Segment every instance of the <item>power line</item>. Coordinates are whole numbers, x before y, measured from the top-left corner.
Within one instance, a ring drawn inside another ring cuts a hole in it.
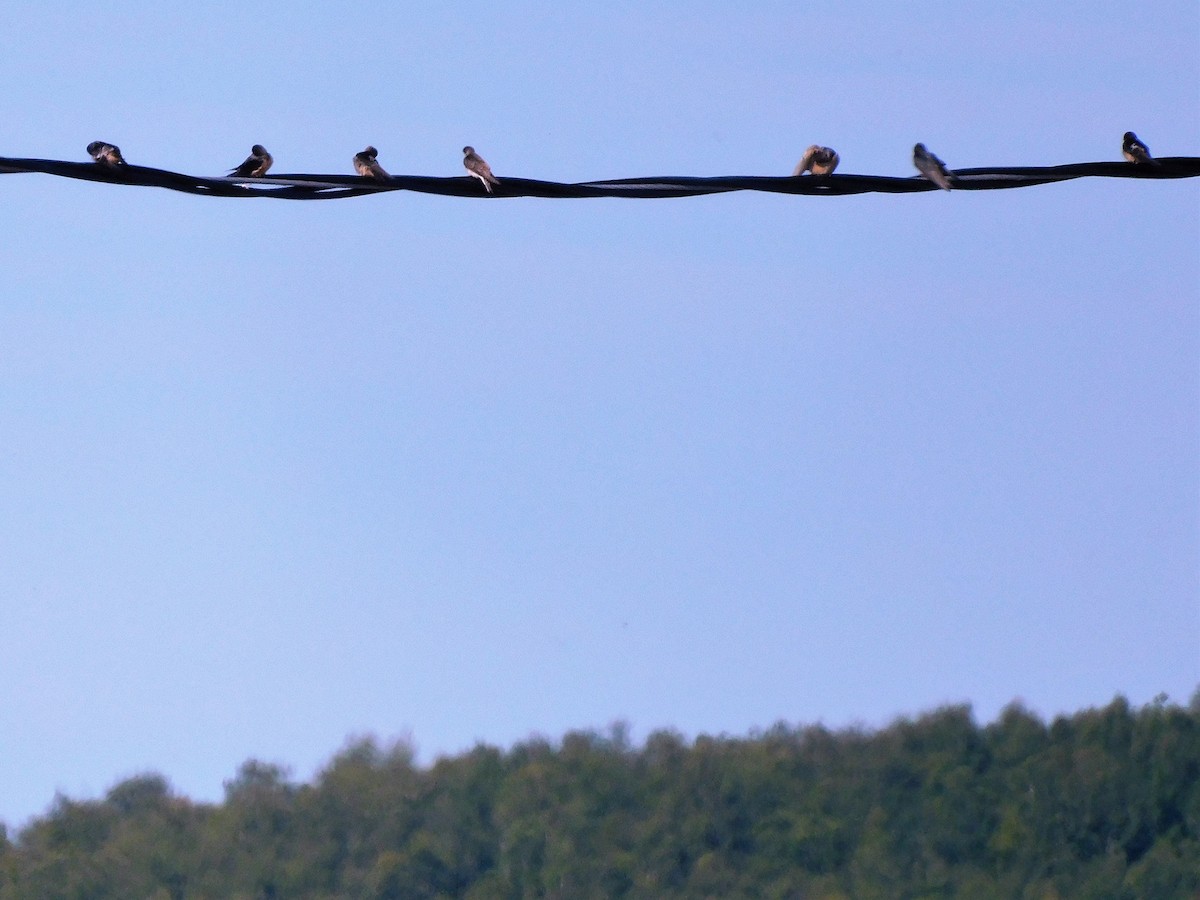
[[[753,191],[782,194],[834,196],[869,193],[911,193],[938,190],[937,186],[920,176],[902,177],[848,174],[788,176],[654,177],[561,183],[505,176],[489,195],[475,178],[398,175],[382,180],[339,174],[290,174],[257,178],[201,177],[133,164],[116,166],[55,160],[0,157],[0,173],[36,173],[115,184],[155,187],[208,196],[241,198],[260,197],[294,200],[337,199],[394,191],[404,191],[472,198],[495,197],[587,198],[599,197],[660,198],[695,196],[740,191]],[[1019,188],[1089,177],[1168,179],[1200,177],[1200,157],[1162,157],[1155,166],[1125,162],[1094,162],[1045,167],[972,168],[952,170],[954,189],[968,191]]]

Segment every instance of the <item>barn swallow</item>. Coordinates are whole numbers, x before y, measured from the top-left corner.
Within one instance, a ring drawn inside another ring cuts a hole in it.
[[[273,163],[273,156],[261,145],[255,144],[246,160],[228,174],[235,177],[252,177],[257,178],[265,175]]]
[[[1148,164],[1158,166],[1162,164],[1152,157],[1146,145],[1132,132],[1126,132],[1123,138],[1122,151],[1124,156],[1129,162],[1137,164]]]
[[[923,176],[939,187],[947,191],[951,191],[951,180],[952,176],[940,159],[926,149],[923,143],[918,143],[914,146],[913,155],[913,163]]]
[[[93,141],[87,147],[87,151],[96,164],[111,168],[116,168],[127,165],[118,147],[109,143],[98,141]]]
[[[814,175],[823,175],[832,174],[840,161],[838,154],[831,148],[812,144],[805,152],[793,172],[794,177],[801,175],[810,170]]]
[[[492,193],[492,185],[499,185],[500,181],[494,176],[487,162],[480,157],[470,145],[463,148],[464,159],[463,163],[470,175],[479,179],[488,193]]]
[[[376,180],[386,180],[391,177],[376,161],[378,150],[372,146],[368,146],[362,151],[353,156],[353,165],[358,175]]]

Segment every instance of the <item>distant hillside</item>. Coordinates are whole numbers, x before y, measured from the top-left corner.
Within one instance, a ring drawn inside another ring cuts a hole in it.
[[[0,838],[0,900],[74,898],[226,900],[238,898],[822,898],[1200,898],[1200,691],[1187,708],[1161,703],[1134,710],[1123,699],[1047,723],[1015,705],[990,726],[978,727],[967,707],[950,707],[873,732],[779,725],[748,738],[685,738],[658,731],[635,748],[619,725],[606,733],[568,733],[558,745],[535,739],[505,751],[485,746],[421,769],[406,746],[382,748],[369,739],[343,749],[311,785],[290,783],[279,768],[253,761],[244,764],[219,805],[198,804],[172,794],[164,777],[150,774],[124,781],[98,801],[59,800],[13,839]]]

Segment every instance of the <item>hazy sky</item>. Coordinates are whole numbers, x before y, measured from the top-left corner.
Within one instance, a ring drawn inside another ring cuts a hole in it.
[[[776,722],[877,725],[945,703],[969,702],[985,722],[1015,698],[1044,715],[1164,692],[1183,703],[1200,682],[1200,181],[1087,180],[1015,191],[812,197],[737,194],[681,200],[474,200],[395,193],[342,201],[225,200],[31,175],[0,178],[0,819],[16,825],[63,793],[87,798],[142,770],[161,771],[181,793],[212,800],[248,757],[280,763],[306,779],[351,736],[412,737],[422,758],[626,719],[639,739],[655,728],[738,734]],[[1200,155],[1200,6],[1193,0],[1144,4],[1038,3],[657,3],[253,4],[14,3],[0,35],[0,155],[83,159],[90,140],[117,142],[131,162],[220,175],[263,142],[281,171],[342,171],[368,142],[394,174],[461,175],[461,146],[473,143],[498,174],[566,181],[660,175],[787,174],[810,142],[836,147],[843,172],[909,176],[912,143],[921,140],[953,167],[1119,160],[1121,133],[1133,128],[1157,155]]]

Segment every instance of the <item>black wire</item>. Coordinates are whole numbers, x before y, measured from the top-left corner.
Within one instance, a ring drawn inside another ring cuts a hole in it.
[[[514,197],[579,198],[602,197],[649,198],[684,197],[738,191],[755,191],[784,194],[833,196],[868,193],[907,193],[939,190],[934,184],[920,176],[898,177],[849,174],[790,176],[659,177],[564,183],[507,177],[488,195],[477,179],[470,177],[393,176],[384,182],[353,175],[321,174],[288,174],[257,179],[207,178],[136,165],[113,168],[95,163],[0,157],[0,173],[39,173],[100,182],[155,187],[208,196],[245,198],[258,197],[295,200],[336,199],[399,190],[458,197]],[[977,168],[952,170],[954,189],[967,191],[1018,188],[1088,177],[1169,179],[1200,177],[1200,157],[1165,157],[1156,166],[1123,162],[1101,162],[1042,167]]]

